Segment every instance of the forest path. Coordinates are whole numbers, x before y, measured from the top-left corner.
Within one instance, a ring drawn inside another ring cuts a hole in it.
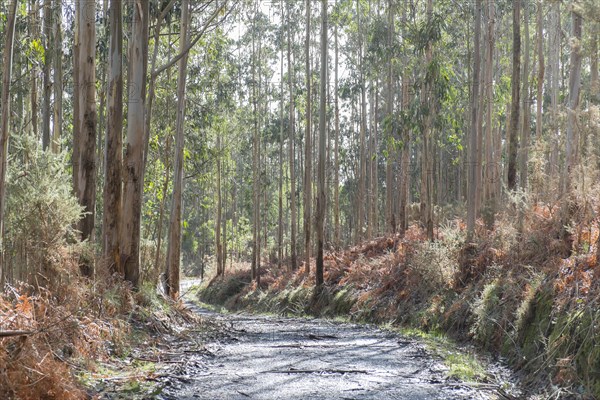
[[[226,327],[226,333],[222,339],[213,339],[205,343],[208,353],[186,364],[179,376],[174,376],[163,394],[163,399],[265,399],[412,399],[416,400],[459,399],[491,399],[498,398],[492,393],[446,377],[446,368],[438,358],[428,352],[424,343],[370,326],[334,322],[325,320],[239,314],[220,314],[190,305],[195,312]]]

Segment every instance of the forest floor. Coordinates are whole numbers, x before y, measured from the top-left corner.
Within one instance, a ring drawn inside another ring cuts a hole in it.
[[[168,383],[160,395],[160,399],[409,399],[499,399],[514,398],[506,392],[514,391],[514,385],[509,384],[509,373],[500,366],[490,363],[483,367],[477,362],[467,367],[473,373],[485,376],[488,383],[467,382],[456,377],[435,348],[423,338],[411,337],[372,325],[347,323],[324,319],[292,318],[281,316],[219,313],[188,302],[188,307],[206,323],[221,328],[218,334],[207,339],[205,329],[199,329],[195,341],[203,344],[202,351],[190,351],[183,364],[172,370]],[[443,351],[449,351],[459,358],[462,350],[445,346]],[[471,356],[462,355],[464,360],[471,360]],[[185,292],[189,283],[181,288]]]
[[[188,304],[205,321],[210,321],[224,327],[221,336],[205,343],[205,352],[191,354],[185,365],[178,369],[161,395],[163,399],[411,399],[419,400],[448,399],[502,399],[511,398],[500,385],[493,383],[468,383],[449,376],[449,368],[438,354],[434,353],[422,338],[409,337],[371,325],[343,323],[330,320],[243,314],[222,314]],[[507,381],[506,371],[496,366],[493,373],[499,380]],[[483,372],[489,377],[492,370]]]
[[[523,223],[522,234],[508,216],[491,230],[479,223],[476,242],[465,242],[465,229],[462,221],[447,224],[436,231],[436,241],[428,242],[421,228],[413,224],[402,237],[398,235],[380,237],[349,248],[328,252],[325,257],[324,284],[319,292],[315,291],[314,261],[310,261],[310,274],[305,273],[305,264],[293,271],[275,262],[262,265],[260,283],[251,280],[250,265],[232,265],[224,277],[216,277],[202,285],[197,296],[201,302],[229,310],[295,317],[311,316],[387,326],[402,331],[413,331],[431,341],[431,337],[475,347],[474,353],[487,355],[507,365],[519,375],[523,399],[600,399],[600,348],[597,344],[600,336],[600,285],[596,246],[599,231],[596,224],[580,225],[567,240],[561,240],[555,219],[556,211],[550,207],[535,206]],[[476,377],[472,380],[486,384],[489,380]]]

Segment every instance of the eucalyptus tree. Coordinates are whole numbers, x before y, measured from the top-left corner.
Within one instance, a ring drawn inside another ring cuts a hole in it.
[[[12,0],[9,4],[4,34],[5,35],[2,63],[3,61],[2,89],[0,100],[0,205],[0,280],[3,285],[6,273],[4,260],[5,252],[4,236],[5,230],[5,225],[4,212],[6,208],[6,181],[8,162],[8,150],[10,107],[10,94],[12,75],[14,42],[17,10],[17,0]]]
[[[52,0],[44,0],[43,7],[43,43],[45,50],[43,64],[43,98],[42,121],[42,143],[43,149],[49,149],[51,142],[51,125],[50,121],[51,109],[51,96],[52,92],[51,69],[53,62],[54,53],[52,39],[53,15],[52,4]]]
[[[524,47],[522,77],[522,92],[521,96],[522,112],[522,118],[520,126],[521,133],[520,138],[521,145],[520,150],[519,165],[520,175],[519,173],[520,186],[523,190],[527,190],[528,170],[529,144],[530,140],[531,109],[532,101],[530,87],[530,40],[529,28],[530,24],[530,6],[528,0],[523,0],[524,36]]]
[[[508,171],[507,184],[508,189],[512,190],[516,189],[517,160],[518,144],[518,133],[520,110],[520,98],[521,74],[520,70],[521,58],[521,1],[515,1],[513,4],[513,21],[512,28],[513,32],[512,55],[512,64],[511,87],[512,92],[511,103],[509,135],[508,140],[509,144],[508,155],[508,163],[507,167]]]
[[[312,139],[311,128],[312,121],[311,114],[312,109],[311,84],[311,58],[310,54],[311,8],[311,0],[306,0],[306,23],[305,46],[305,65],[306,87],[305,133],[304,138],[305,149],[304,154],[304,191],[303,190],[304,198],[303,206],[304,214],[304,246],[305,272],[308,274],[310,270],[312,211],[312,150],[311,137]]]
[[[80,44],[78,62],[78,87],[74,89],[79,92],[78,101],[78,113],[77,122],[79,126],[75,133],[78,137],[78,159],[77,194],[79,202],[84,208],[86,212],[80,223],[80,228],[82,240],[94,241],[95,223],[96,189],[96,156],[97,124],[96,85],[96,32],[95,3],[83,0],[81,2],[77,26]],[[83,274],[91,277],[93,273],[93,264],[91,260],[85,260],[81,266]]]
[[[122,0],[111,0],[110,7],[110,38],[108,76],[108,93],[106,137],[105,150],[105,177],[103,207],[103,254],[108,263],[110,271],[123,275],[119,246],[120,239],[119,234],[121,224],[122,170],[123,165],[122,160],[123,100],[123,61]]]
[[[289,118],[288,127],[289,141],[288,145],[289,151],[290,196],[290,232],[290,268],[295,271],[297,267],[297,242],[296,234],[297,230],[296,195],[296,182],[295,146],[295,126],[294,81],[294,75],[292,63],[292,52],[293,40],[291,30],[291,13],[290,2],[286,2],[287,38],[287,58],[288,72],[287,70],[289,93],[290,98],[289,105]]]
[[[339,63],[338,30],[339,21],[337,15],[337,8],[338,4],[336,0],[335,8],[334,33],[334,111],[335,115],[334,130],[335,139],[334,140],[334,180],[333,184],[334,188],[333,206],[334,222],[334,240],[335,246],[339,247],[341,244],[341,236],[339,195],[340,175],[339,169],[340,169],[339,155],[340,147],[340,121],[339,98],[339,81],[338,77]]]
[[[144,155],[144,115],[146,100],[146,88],[148,53],[149,5],[147,1],[141,0],[133,0],[132,5],[132,29],[129,44],[128,86],[129,90],[127,113],[127,132],[125,144],[124,163],[122,217],[123,221],[120,230],[120,255],[125,277],[135,288],[139,285],[140,261],[141,216],[143,181]]]
[[[38,94],[39,63],[34,60],[31,64],[30,76],[31,80],[30,103],[31,101],[31,124],[33,137],[39,140],[39,112],[38,107],[39,103]],[[38,45],[41,49],[39,13],[39,0],[30,0],[29,5],[29,14],[30,12],[28,28],[32,45],[35,49]],[[82,5],[81,0],[76,2],[76,19],[79,19],[79,13],[77,10]],[[79,33],[79,20],[75,28]],[[74,69],[74,73],[78,73],[79,70]],[[74,173],[78,174],[79,169]],[[78,101],[78,96],[75,101]]]
[[[327,104],[328,62],[328,19],[327,0],[321,0],[321,33],[320,96],[319,119],[319,144],[318,167],[318,174],[317,178],[318,188],[316,220],[317,253],[316,262],[316,285],[319,289],[323,283],[323,264],[324,228],[326,208],[325,169],[326,168]]]
[[[190,13],[188,0],[182,0],[181,11],[180,52],[184,53],[179,62],[179,69],[177,83],[177,110],[175,140],[175,161],[173,175],[174,186],[173,190],[169,223],[169,229],[167,253],[167,263],[166,268],[167,274],[167,294],[173,299],[177,299],[179,294],[180,259],[181,243],[181,225],[182,205],[184,150],[184,126],[186,111],[186,89],[187,67],[189,52],[184,52],[189,43],[189,36]]]
[[[363,239],[363,230],[365,214],[366,176],[366,166],[367,162],[366,157],[366,111],[365,74],[363,62],[363,47],[364,43],[363,32],[363,25],[361,16],[362,12],[359,0],[356,0],[356,10],[358,30],[358,69],[360,92],[360,115],[359,119],[360,123],[359,132],[359,172],[358,193],[356,205],[357,209],[357,216],[355,236],[355,241],[357,242]]]
[[[426,8],[426,20],[420,32],[422,43],[420,44],[421,49],[424,53],[424,60],[426,68],[424,80],[422,80],[420,97],[421,107],[425,114],[421,116],[420,124],[422,145],[421,152],[421,178],[420,201],[420,209],[422,221],[425,227],[428,239],[433,241],[433,153],[434,149],[433,145],[434,141],[433,134],[433,123],[437,113],[435,83],[437,66],[437,61],[434,62],[433,47],[433,43],[439,40],[440,32],[439,19],[434,19],[433,10],[433,4],[432,0],[428,0]]]
[[[494,138],[493,120],[494,116],[494,94],[493,65],[495,50],[496,6],[494,2],[487,3],[487,24],[483,25],[487,27],[487,43],[485,43],[485,75],[484,79],[485,99],[486,108],[485,113],[486,117],[485,126],[485,153],[486,165],[485,163],[483,186],[485,203],[484,205],[485,213],[488,217],[489,225],[493,226],[493,222],[496,209],[496,189],[494,180],[496,179],[495,172],[498,166],[495,161],[494,146],[495,140],[500,141]],[[538,102],[540,107],[542,102]]]
[[[479,189],[477,185],[478,182],[477,175],[479,171],[477,161],[478,150],[477,145],[479,132],[477,123],[478,115],[478,106],[479,102],[478,95],[479,93],[480,53],[481,19],[482,5],[481,0],[476,0],[474,6],[474,17],[475,24],[473,53],[474,51],[473,66],[471,109],[471,119],[469,141],[469,168],[467,208],[467,230],[468,240],[472,239],[474,233],[476,213],[476,197]]]
[[[53,57],[54,65],[53,94],[54,98],[53,121],[51,148],[53,152],[58,153],[60,150],[60,142],[62,138],[63,112],[63,50],[62,27],[62,6],[60,1],[56,0],[53,5],[54,9],[54,15],[53,19],[54,23],[52,35],[54,39],[53,47],[55,53]]]

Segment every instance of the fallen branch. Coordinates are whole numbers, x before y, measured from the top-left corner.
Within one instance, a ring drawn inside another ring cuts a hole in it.
[[[0,337],[9,337],[22,336],[26,336],[36,333],[33,331],[16,330],[12,331],[0,331]]]
[[[305,374],[320,373],[333,373],[344,374],[349,373],[368,374],[369,372],[365,370],[346,370],[336,369],[314,370],[309,370],[295,369],[291,369],[282,371],[278,370],[264,371],[270,373],[298,373],[302,374],[307,373]]]

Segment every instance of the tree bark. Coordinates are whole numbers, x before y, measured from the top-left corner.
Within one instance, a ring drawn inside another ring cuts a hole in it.
[[[473,47],[473,82],[471,98],[471,130],[469,138],[469,194],[467,198],[467,242],[473,241],[473,235],[475,231],[475,220],[476,214],[475,205],[475,197],[478,189],[477,184],[477,144],[478,130],[477,124],[478,108],[479,102],[477,98],[479,93],[480,48],[481,26],[481,0],[475,0],[475,33]]]
[[[357,215],[355,239],[356,243],[360,242],[363,238],[363,231],[365,215],[365,207],[366,201],[365,197],[366,191],[366,177],[367,173],[366,168],[367,161],[366,148],[366,104],[365,81],[365,76],[363,62],[363,31],[360,6],[359,0],[356,0],[356,9],[358,21],[358,31],[359,41],[358,48],[360,91],[360,112],[359,143],[359,160],[360,164],[359,168],[358,195],[356,207],[357,207]]]
[[[139,283],[140,263],[140,245],[141,215],[144,175],[143,171],[144,157],[144,113],[146,101],[146,83],[148,52],[148,30],[149,6],[147,1],[141,0],[135,0],[132,4],[132,31],[129,46],[128,86],[129,90],[127,122],[127,132],[124,159],[124,182],[122,200],[123,221],[121,228],[121,262],[126,278],[136,289]]]
[[[78,26],[80,41],[79,68],[79,115],[78,119],[79,125],[79,145],[78,198],[86,213],[80,222],[80,228],[82,240],[94,241],[96,186],[96,137],[97,131],[95,58],[96,44],[95,19],[95,4],[85,0],[81,0]],[[81,267],[82,273],[90,278],[93,274],[93,260],[83,260]]]
[[[37,63],[33,62],[31,64],[31,118],[32,132],[35,139],[39,141],[38,103],[38,75],[39,73]],[[30,12],[31,12],[30,29],[32,41],[40,38],[39,25],[39,7],[38,0],[31,0],[30,4],[31,6]],[[77,101],[78,97],[74,97],[74,101]],[[77,0],[76,3],[77,4],[82,0]],[[77,24],[75,29],[78,29]]]
[[[541,140],[543,129],[543,88],[545,73],[544,48],[543,43],[543,5],[542,0],[538,0],[536,18],[536,37],[537,43],[538,65],[538,78],[537,85],[536,108],[536,140]]]
[[[400,158],[400,183],[398,213],[398,219],[399,230],[402,236],[408,227],[408,216],[407,212],[408,202],[408,189],[410,186],[410,130],[406,127],[402,127],[401,138],[402,144]],[[409,70],[406,66],[403,72],[401,91],[402,95],[401,102],[402,111],[407,114],[410,100],[410,95],[409,91],[410,85],[410,74]],[[407,16],[407,7],[405,6],[402,12],[403,29],[405,29]],[[394,76],[390,65],[390,80],[391,90],[394,90]],[[394,22],[392,13],[390,22],[391,26],[391,33],[393,36],[394,30]],[[393,93],[389,94],[391,104],[390,112],[393,113]],[[395,218],[392,225],[393,232],[396,228]],[[392,214],[394,208],[390,205]],[[392,45],[392,39],[390,39],[390,45]],[[392,195],[390,201],[394,200]],[[390,10],[393,14],[393,8]]]
[[[216,203],[217,212],[215,226],[215,236],[217,264],[217,276],[222,276],[223,272],[223,264],[221,234],[222,210],[221,181],[221,142],[220,133],[217,133],[216,144],[217,155],[216,166],[216,185],[217,205]]]
[[[395,146],[391,145],[395,139],[393,127],[394,98],[393,65],[393,53],[388,50],[387,59],[387,67],[386,96],[386,110],[387,126],[386,131],[388,146],[387,144],[386,167],[386,199],[385,216],[388,233],[394,233],[396,229],[393,202],[394,179],[393,172],[393,155],[395,151]],[[388,49],[392,48],[394,37],[394,4],[393,0],[388,0],[388,4],[387,8],[388,14],[388,32],[387,43]],[[401,185],[404,178],[404,166],[401,164]]]
[[[529,81],[530,65],[530,49],[529,26],[529,7],[528,0],[523,0],[524,18],[524,42],[525,50],[523,68],[522,107],[523,111],[521,129],[521,146],[520,169],[520,186],[523,190],[527,190],[528,170],[527,172],[531,118],[531,97]]]
[[[282,28],[280,39],[280,75],[281,79],[280,84],[280,117],[279,126],[280,130],[279,135],[279,170],[278,193],[278,249],[277,258],[278,268],[281,269],[283,256],[283,161],[284,125],[284,66],[284,60],[283,45],[284,41]],[[283,1],[281,1],[281,24],[283,27],[284,21],[284,16]]]
[[[103,209],[103,255],[108,264],[111,273],[117,273],[124,277],[124,272],[121,267],[119,246],[120,240],[119,236],[121,220],[122,173],[122,150],[123,110],[123,70],[122,62],[123,58],[122,5],[122,0],[111,0],[110,7],[110,37],[108,79],[109,86],[107,104],[107,125],[105,149],[105,179]]]
[[[485,75],[486,117],[486,167],[484,173],[485,178],[484,185],[486,203],[485,208],[488,224],[493,227],[496,208],[496,180],[501,176],[499,166],[495,161],[495,147],[493,125],[494,86],[493,75],[493,62],[495,50],[495,2],[489,2],[488,7],[488,24],[486,62]]]
[[[334,203],[333,207],[334,219],[334,241],[337,248],[341,247],[340,207],[339,206],[339,171],[340,167],[339,160],[339,141],[340,131],[339,108],[339,85],[338,76],[339,60],[338,37],[338,22],[336,21],[334,28],[335,55],[334,62],[334,97],[335,129],[334,152]]]
[[[471,241],[474,235],[476,214],[476,194],[479,189],[477,186],[478,181],[477,176],[479,169],[477,163],[477,156],[478,126],[477,122],[478,114],[478,103],[480,64],[480,47],[481,25],[481,17],[482,5],[481,0],[476,0],[474,11],[475,15],[474,22],[475,20],[473,55],[472,91],[471,104],[471,120],[469,142],[469,156],[467,211],[467,241]]]
[[[257,84],[257,61],[261,56],[256,54],[256,22],[258,6],[258,2],[255,2],[254,16],[252,26],[252,93],[253,115],[253,167],[252,165],[253,174],[253,254],[251,270],[251,279],[257,282],[259,281],[261,256],[260,255],[260,175],[259,171],[260,165],[259,115],[258,104],[258,98],[260,91],[259,83]]]
[[[73,192],[76,197],[78,197],[79,191],[79,167],[80,163],[79,158],[79,141],[80,135],[79,131],[80,127],[79,120],[79,98],[81,94],[79,78],[80,39],[79,28],[80,20],[79,16],[81,13],[81,1],[75,1],[74,29],[73,48],[73,115],[72,150],[72,170]]]
[[[517,0],[513,2],[513,52],[512,69],[511,86],[512,92],[511,115],[509,133],[510,136],[509,140],[510,142],[508,154],[508,174],[507,181],[508,190],[516,190],[516,184],[517,161],[518,143],[518,129],[520,114],[520,67],[521,47],[520,20],[521,0]]]
[[[184,128],[186,105],[186,88],[187,66],[189,52],[186,52],[183,57],[179,60],[179,68],[177,86],[177,98],[178,100],[177,109],[175,139],[175,158],[173,184],[173,189],[168,238],[166,276],[167,274],[167,294],[173,299],[177,299],[179,295],[180,261],[181,243],[181,219],[183,204],[184,140]],[[182,51],[187,47],[189,39],[190,9],[188,0],[182,0],[182,5],[180,41],[180,50]]]
[[[571,10],[572,26],[569,83],[569,90],[567,108],[566,146],[563,193],[567,197],[563,202],[563,237],[567,237],[566,227],[569,223],[571,218],[571,207],[572,203],[570,197],[572,186],[573,175],[579,160],[578,148],[579,136],[577,125],[577,115],[579,107],[579,101],[581,84],[582,56],[582,17],[574,3]]]
[[[61,2],[57,0],[55,3],[54,28],[53,36],[54,36],[54,85],[54,111],[53,122],[52,141],[51,146],[52,152],[57,153],[60,151],[60,141],[62,137],[63,111],[63,94],[62,41],[62,13]]]
[[[433,241],[433,206],[432,202],[433,194],[433,146],[432,129],[435,110],[435,104],[436,100],[433,93],[433,82],[425,80],[422,87],[422,107],[429,110],[424,119],[423,128],[423,136],[421,160],[421,183],[420,206],[422,221],[426,231],[428,240]],[[433,50],[430,38],[425,51],[425,65],[429,68],[433,58]],[[433,0],[428,0],[427,5],[427,17],[428,23],[431,23],[433,16]]]
[[[6,184],[8,152],[10,108],[10,94],[12,74],[13,54],[16,20],[17,0],[12,0],[8,6],[8,13],[4,33],[3,65],[2,84],[2,89],[0,101],[0,203],[0,284],[4,285],[7,272],[5,260],[5,223],[4,214],[6,207]]]
[[[316,285],[318,289],[322,287],[324,279],[323,275],[324,265],[323,258],[324,236],[324,229],[326,206],[325,172],[326,164],[326,136],[327,112],[326,108],[328,55],[327,40],[328,35],[327,28],[328,23],[327,18],[327,0],[321,0],[321,63],[320,86],[319,128],[318,177],[317,175],[318,187],[316,223],[317,247],[316,270]]]
[[[312,194],[312,155],[311,132],[311,125],[312,121],[311,114],[312,108],[311,85],[310,50],[310,38],[311,0],[306,0],[306,24],[305,47],[305,63],[306,85],[307,94],[306,101],[305,134],[305,151],[304,188],[304,199],[303,203],[304,219],[304,247],[305,269],[307,275],[310,270],[311,236]]]
[[[53,12],[52,14],[52,0],[44,0],[43,19],[44,30],[43,41],[45,50],[44,54],[43,75],[43,99],[42,122],[42,149],[47,150],[50,146],[50,139],[51,131],[50,127],[51,101],[52,88],[51,75],[51,67],[53,63],[53,46],[51,41]]]
[[[291,55],[292,38],[290,26],[291,22],[289,5],[289,1],[286,5],[287,11],[287,34],[288,36],[287,51],[288,75],[290,100],[289,105],[289,163],[290,185],[291,220],[290,224],[291,234],[290,250],[291,262],[290,266],[292,270],[296,270],[297,266],[296,235],[296,227],[297,223],[296,212],[296,191],[295,168],[295,123],[293,69],[292,70]]]

